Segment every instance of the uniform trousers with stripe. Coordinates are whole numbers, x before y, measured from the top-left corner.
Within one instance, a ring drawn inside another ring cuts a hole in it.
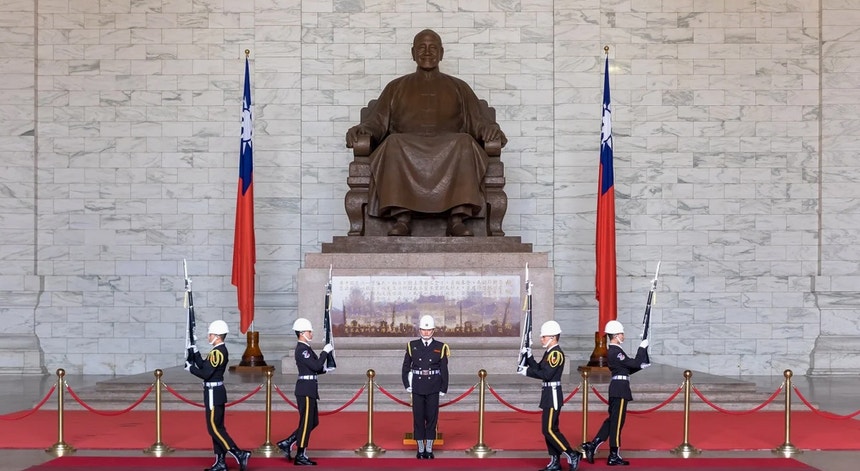
[[[205,388],[204,399],[206,414],[206,420],[207,430],[212,439],[213,445],[213,450],[216,455],[221,455],[226,454],[231,449],[236,450],[237,446],[226,430],[224,425],[225,411],[225,405],[212,405],[213,397],[216,392],[211,388]],[[216,386],[222,388],[225,386]]]
[[[296,438],[297,448],[307,448],[311,431],[317,427],[319,423],[318,400],[307,396],[296,396],[299,415],[299,421],[297,429],[292,433]]]
[[[608,440],[611,449],[618,449],[621,445],[621,432],[625,423],[628,401],[620,397],[609,397],[609,416],[604,421],[595,438],[599,442],[603,442]]]
[[[548,452],[551,456],[558,456],[567,450],[572,449],[565,436],[559,431],[559,410],[554,408],[544,408],[542,411],[542,420],[541,418],[542,433],[545,439]]]

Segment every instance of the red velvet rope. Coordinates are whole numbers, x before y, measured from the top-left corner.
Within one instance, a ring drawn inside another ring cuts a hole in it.
[[[407,407],[411,407],[411,404],[396,397],[391,394],[382,387],[375,383],[373,384],[386,396],[390,399],[397,403]]]
[[[183,396],[173,389],[169,385],[165,384],[165,389],[179,399],[186,403],[199,408],[203,408],[206,406],[204,404],[195,402],[188,399]],[[225,404],[225,407],[230,407],[245,401],[253,396],[262,389],[262,384],[255,389],[239,399]]]
[[[497,393],[491,387],[487,386],[491,393],[500,403],[513,410],[521,413],[532,414],[537,414],[543,411],[531,411],[518,408],[514,406],[506,401]],[[581,382],[570,394],[563,399],[563,404],[565,404],[574,396],[578,393],[581,387]]]
[[[512,405],[506,401],[489,385],[488,388],[492,395],[503,405],[517,412],[528,414],[539,414],[543,411],[531,411],[522,409]]]
[[[295,409],[298,409],[298,405],[293,402],[285,395],[284,394],[277,385],[275,385],[275,389],[277,393],[281,396],[282,399]]]
[[[847,415],[841,415],[817,409],[807,400],[797,388],[793,386],[794,391],[800,399],[808,409],[816,414],[825,418],[831,419],[838,420],[850,419],[860,415],[860,410],[859,410]]]
[[[341,411],[353,403],[358,399],[365,389],[363,385],[355,394],[354,396],[341,406],[331,411],[319,412],[319,416],[324,416],[331,415],[337,413]],[[275,387],[276,391],[285,402],[295,409],[298,409],[298,405],[290,400],[280,389],[277,385]]]
[[[41,401],[29,411],[23,412],[20,411],[9,414],[4,415],[0,415],[0,420],[14,421],[23,419],[33,414],[41,408],[47,401],[56,389],[56,385],[53,385],[51,388]]]
[[[439,406],[440,408],[449,406],[458,402],[469,395],[473,392],[477,384],[475,385],[474,385],[466,391],[456,398],[452,400],[445,403],[440,404]]]
[[[650,413],[658,410],[664,407],[673,401],[681,391],[683,389],[679,386],[671,396],[656,406],[649,409],[641,410],[628,410],[627,413],[634,415],[638,415]],[[608,405],[608,400],[603,396],[592,386],[592,391],[598,398],[603,403]]]
[[[693,387],[693,390],[698,397],[709,406],[718,411],[719,412],[731,415],[744,415],[756,412],[769,404],[776,398],[783,387],[781,384],[768,399],[767,399],[761,404],[747,411],[733,411],[724,409],[716,405],[704,397],[697,388]]]
[[[337,413],[341,411],[353,403],[362,394],[366,387],[362,386],[350,400],[349,400],[343,405],[331,411],[319,412],[319,415],[324,416],[331,415]]]
[[[151,385],[138,400],[128,407],[122,410],[116,411],[100,411],[93,408],[84,402],[73,390],[71,386],[66,385],[66,388],[69,392],[72,398],[87,410],[98,415],[105,416],[117,416],[131,411],[143,402],[153,390],[153,386]]]

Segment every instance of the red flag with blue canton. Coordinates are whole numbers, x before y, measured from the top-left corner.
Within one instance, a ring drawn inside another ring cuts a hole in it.
[[[613,144],[611,119],[608,54],[605,61],[604,85],[600,152],[599,185],[597,208],[596,239],[596,286],[595,297],[598,301],[599,315],[599,322],[598,331],[603,335],[605,326],[608,321],[616,319],[617,313],[616,247],[615,236],[614,172],[613,167]]]
[[[252,144],[253,128],[249,65],[249,61],[246,55],[243,100],[238,189],[236,212],[234,242],[232,276],[232,284],[237,287],[238,308],[240,312],[240,332],[246,333],[254,319],[255,271],[256,254],[255,246],[253,185],[253,148]]]

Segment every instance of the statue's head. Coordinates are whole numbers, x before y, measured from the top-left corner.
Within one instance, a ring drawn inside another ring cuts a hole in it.
[[[440,61],[442,60],[444,52],[442,45],[441,37],[434,31],[429,29],[425,29],[414,36],[412,51],[412,58],[422,70],[428,71],[437,69]]]

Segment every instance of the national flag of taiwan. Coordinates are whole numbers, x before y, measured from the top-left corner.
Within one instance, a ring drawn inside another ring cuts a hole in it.
[[[616,255],[613,154],[613,147],[610,103],[609,70],[608,54],[605,63],[603,104],[600,151],[599,184],[597,207],[596,238],[596,297],[599,308],[599,322],[598,331],[603,335],[605,326],[608,321],[616,319],[617,315]]]
[[[253,130],[251,92],[250,84],[249,61],[246,55],[243,99],[238,189],[235,225],[232,278],[232,284],[237,287],[238,308],[240,312],[240,330],[243,334],[248,330],[254,319],[255,273],[256,254],[255,249],[253,182],[253,148],[252,144]]]

